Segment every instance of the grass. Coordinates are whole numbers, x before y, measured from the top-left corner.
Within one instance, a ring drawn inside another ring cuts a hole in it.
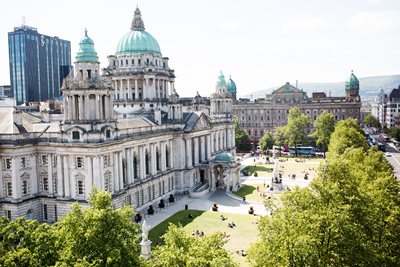
[[[260,197],[260,192],[265,192],[266,188],[262,185],[258,184],[243,184],[241,188],[236,192],[232,193],[242,198],[245,196],[247,201],[248,200],[257,201],[262,203],[266,198],[261,196]],[[281,194],[283,193],[279,192],[281,193],[274,192],[273,200],[274,199],[279,199]],[[269,192],[267,189],[267,196],[269,196]],[[259,187],[259,191],[257,191],[257,186]]]
[[[251,165],[247,166],[241,170],[242,174],[244,172],[248,172],[250,176],[251,175],[253,175],[255,171],[256,173],[257,171],[258,175],[265,173],[271,173],[273,170],[273,168],[268,168],[262,165]]]
[[[223,233],[224,232],[230,236],[227,243],[225,244],[225,248],[232,252],[233,259],[241,266],[249,266],[245,257],[242,257],[236,254],[235,251],[243,249],[246,251],[250,248],[250,244],[256,242],[258,233],[257,226],[254,222],[259,219],[259,217],[243,214],[232,214],[208,211],[188,210],[182,210],[161,223],[149,231],[149,238],[154,244],[163,243],[162,239],[160,238],[167,230],[169,223],[179,224],[180,223],[188,234],[190,234],[194,231],[198,230],[202,231],[207,235],[218,231]],[[234,221],[237,226],[233,228],[229,228],[227,224]],[[219,218],[222,213],[228,219],[224,221]],[[195,219],[189,219],[188,216],[189,213],[193,215]]]

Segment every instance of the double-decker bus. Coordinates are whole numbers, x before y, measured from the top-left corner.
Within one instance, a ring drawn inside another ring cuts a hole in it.
[[[297,155],[315,155],[315,148],[310,146],[298,146],[297,149]],[[295,147],[290,147],[289,151],[291,156],[296,154]]]

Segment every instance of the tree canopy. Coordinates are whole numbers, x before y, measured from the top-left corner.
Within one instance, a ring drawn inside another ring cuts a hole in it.
[[[234,118],[235,136],[235,141],[237,149],[237,150],[242,151],[249,151],[253,149],[250,138],[246,131],[242,130],[240,127],[238,119],[236,115]]]
[[[329,144],[330,137],[333,132],[335,127],[335,119],[333,114],[327,111],[323,111],[320,115],[319,114],[314,122],[314,131],[312,134],[313,137],[316,138],[316,144],[322,146],[324,153],[327,149]]]
[[[260,146],[262,150],[272,149],[271,148],[273,147],[274,143],[274,138],[270,131],[269,133],[268,131],[267,131],[260,140],[259,143]]]
[[[171,224],[163,237],[165,244],[157,246],[155,250],[152,253],[153,256],[147,264],[153,267],[184,267],[188,266],[205,267],[236,267],[237,265],[233,261],[227,250],[222,247],[227,242],[223,238],[223,233],[217,233],[200,237],[193,237],[186,233],[182,227]]]
[[[372,127],[379,127],[377,128],[381,127],[379,120],[371,114],[369,114],[364,118],[364,122],[367,126]]]
[[[296,107],[294,107],[290,109],[288,118],[288,122],[286,126],[284,126],[284,132],[287,139],[288,144],[295,147],[295,152],[297,156],[297,144],[306,142],[307,141],[306,136],[307,138],[307,128],[310,124],[309,118],[304,114]]]
[[[359,125],[356,119],[349,118],[345,120],[340,121],[336,124],[335,129],[331,137],[328,150],[330,155],[335,154],[342,154],[347,149],[352,148],[356,148],[358,147],[367,150],[368,146],[367,142],[364,136],[364,132]]]
[[[320,168],[318,177],[312,180],[309,187],[304,189],[296,188],[290,192],[285,193],[281,198],[282,204],[274,208],[272,216],[264,216],[259,222],[260,240],[252,248],[249,255],[254,266],[400,266],[400,256],[398,252],[400,248],[400,187],[392,173],[392,168],[382,153],[375,146],[368,150],[359,137],[361,134],[355,121],[348,120],[338,123],[331,138],[330,145],[334,151]],[[348,149],[341,145],[335,144],[335,138],[348,145]]]

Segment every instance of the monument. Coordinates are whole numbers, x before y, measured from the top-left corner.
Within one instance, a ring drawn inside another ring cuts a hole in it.
[[[147,224],[146,220],[144,220],[142,224],[142,240],[140,244],[141,246],[141,256],[147,259],[148,258],[150,257],[151,248],[151,244],[152,242],[148,239],[148,235],[149,229],[150,228]]]

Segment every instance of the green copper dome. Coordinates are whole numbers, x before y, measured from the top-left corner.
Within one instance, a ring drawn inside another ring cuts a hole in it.
[[[352,71],[350,76],[348,80],[345,83],[345,90],[359,90],[359,81],[357,77],[353,74],[353,71]]]
[[[220,71],[220,75],[218,77],[217,86],[224,87],[226,87],[227,86],[225,78],[222,72],[223,71]]]
[[[236,159],[232,156],[233,155],[227,152],[222,152],[218,154],[217,154],[215,158],[215,162],[230,162],[235,160]]]
[[[227,83],[227,89],[228,93],[235,94],[237,93],[237,90],[235,82],[230,78],[232,77],[230,77]]]
[[[96,52],[94,48],[94,43],[92,39],[87,35],[87,31],[85,28],[85,35],[80,41],[79,46],[79,50],[75,58],[76,62],[99,62],[99,60]]]
[[[145,31],[144,24],[142,19],[140,9],[136,8],[130,31],[123,36],[118,43],[116,51],[116,55],[135,55],[140,54],[149,53],[161,56],[161,51],[158,43],[152,35]]]

